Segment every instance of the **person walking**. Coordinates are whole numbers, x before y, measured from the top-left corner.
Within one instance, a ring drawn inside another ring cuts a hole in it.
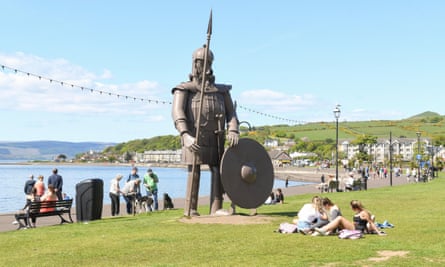
[[[152,195],[153,201],[153,208],[155,211],[158,210],[158,189],[157,185],[159,181],[158,176],[151,170],[153,169],[148,169],[146,174],[145,174],[143,179],[143,183],[146,189],[147,195],[148,196]]]
[[[48,177],[48,189],[50,184],[51,185],[52,185],[54,189],[54,191],[57,196],[58,200],[63,200],[62,193],[63,184],[63,180],[62,176],[58,174],[58,169],[56,168],[55,167],[52,171],[52,175]]]

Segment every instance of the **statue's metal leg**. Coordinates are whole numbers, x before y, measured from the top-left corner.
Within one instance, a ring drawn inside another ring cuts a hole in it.
[[[210,166],[211,176],[211,185],[210,206],[210,214],[215,214],[217,210],[218,210],[222,209],[223,201],[223,190],[220,175],[219,168],[216,166]]]
[[[232,202],[231,201],[231,206],[229,212],[230,215],[235,215],[236,213],[236,205]]]
[[[185,202],[184,215],[187,216],[199,216],[199,213],[197,212],[198,204],[199,182],[200,184],[200,165],[196,165],[195,167],[195,171],[194,173],[193,170],[193,165],[188,165],[188,174],[186,198]],[[193,184],[193,179],[196,179]],[[188,210],[188,207],[190,207],[190,210]],[[195,172],[195,176],[194,175]]]

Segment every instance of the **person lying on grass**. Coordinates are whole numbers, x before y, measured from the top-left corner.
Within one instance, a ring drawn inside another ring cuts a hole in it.
[[[341,229],[354,230],[358,230],[364,233],[376,233],[379,235],[385,235],[385,233],[380,231],[378,227],[375,224],[371,217],[371,213],[365,209],[361,202],[357,200],[352,200],[350,203],[352,210],[356,213],[353,217],[352,223],[342,216],[339,216],[329,223],[321,228],[314,228],[320,235],[328,235],[337,228]]]

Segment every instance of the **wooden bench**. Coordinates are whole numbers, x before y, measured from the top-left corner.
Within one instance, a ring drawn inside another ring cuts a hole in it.
[[[32,218],[44,217],[51,216],[59,216],[61,220],[60,224],[67,223],[73,223],[71,215],[71,210],[73,199],[67,200],[52,201],[36,202],[32,202],[24,213],[18,215],[17,220],[19,223],[18,229],[24,228],[31,225],[30,223]],[[64,214],[68,214],[69,221],[63,217]],[[20,219],[26,222],[27,225],[21,223]],[[41,212],[41,209],[49,210],[47,211]]]

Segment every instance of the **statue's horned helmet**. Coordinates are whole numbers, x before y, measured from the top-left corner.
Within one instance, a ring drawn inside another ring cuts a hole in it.
[[[193,56],[192,54],[193,62],[195,62],[197,60],[204,60],[205,52],[206,51],[205,47],[201,47],[194,51]],[[214,56],[211,50],[210,49],[208,53],[208,57],[207,59],[210,64],[213,62]]]

